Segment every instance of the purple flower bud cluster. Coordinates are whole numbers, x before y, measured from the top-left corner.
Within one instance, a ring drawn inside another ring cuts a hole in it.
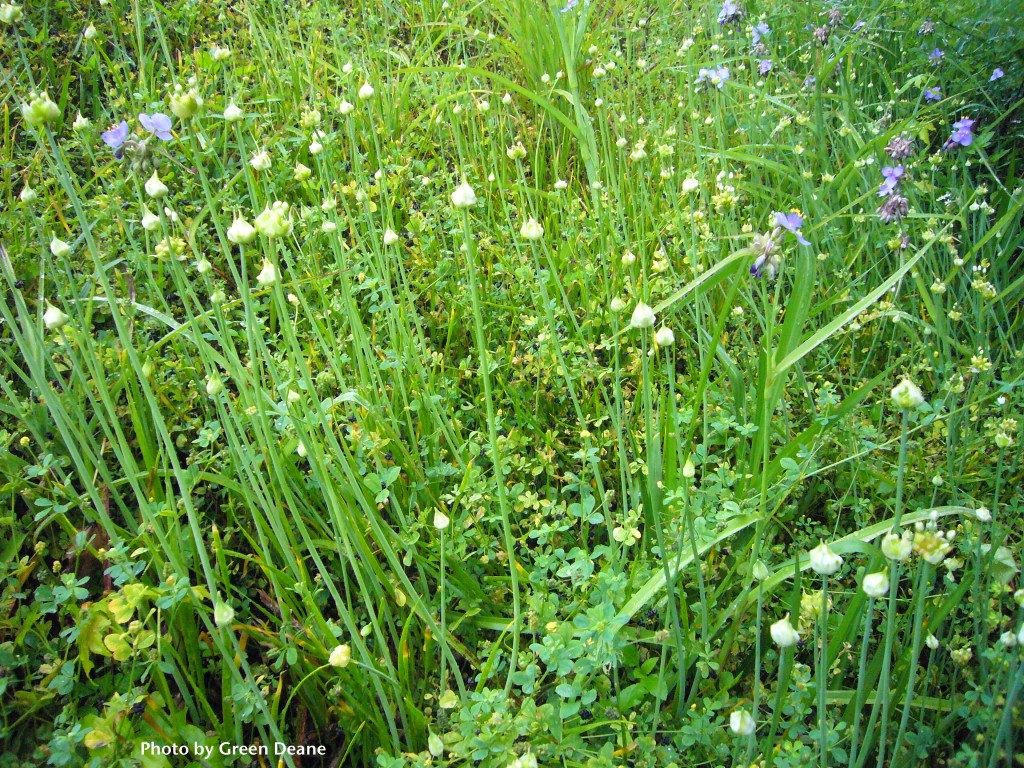
[[[912,138],[905,134],[901,134],[891,139],[885,149],[886,152],[893,161],[898,162],[905,160],[913,154],[914,150],[914,142]]]
[[[773,213],[774,227],[770,233],[756,235],[751,246],[755,259],[750,268],[750,274],[757,279],[766,276],[770,279],[774,279],[777,275],[781,260],[779,249],[783,232],[788,232],[794,236],[798,243],[807,247],[811,243],[805,239],[802,233],[803,220],[800,214],[794,211],[789,213],[777,212]]]

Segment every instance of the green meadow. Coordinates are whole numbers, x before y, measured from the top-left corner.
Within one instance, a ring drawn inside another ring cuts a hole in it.
[[[0,766],[500,768],[1009,768],[1024,765],[1024,472],[1020,450],[1024,386],[1024,6],[993,0],[712,1],[386,0],[24,0],[0,12]]]

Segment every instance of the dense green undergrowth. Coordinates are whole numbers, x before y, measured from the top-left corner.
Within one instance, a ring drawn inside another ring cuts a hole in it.
[[[1024,761],[1024,589],[1020,578],[1023,249],[1021,11],[1009,3],[593,3],[325,2],[108,0],[83,4],[54,1],[0,6],[0,287],[0,522],[0,766],[324,765],[431,766],[1014,766]],[[323,746],[323,755],[222,756],[216,745],[266,745]],[[213,745],[212,757],[155,754],[152,745]]]

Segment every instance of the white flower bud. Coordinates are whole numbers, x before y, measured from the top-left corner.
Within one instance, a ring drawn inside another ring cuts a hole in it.
[[[749,736],[753,735],[756,729],[756,724],[752,716],[747,710],[740,709],[733,711],[730,715],[730,728],[734,734],[742,736]]]
[[[535,218],[531,217],[521,225],[520,234],[525,240],[538,240],[543,236],[544,231],[542,226]]]
[[[256,230],[248,221],[243,218],[236,218],[228,229],[226,234],[229,241],[234,244],[247,244],[253,241],[256,236]]]
[[[454,207],[459,208],[466,208],[474,206],[477,200],[474,189],[465,181],[455,189],[451,195],[451,200]]]
[[[331,666],[337,668],[343,668],[349,665],[351,658],[351,647],[347,644],[340,644],[334,648],[330,654],[328,661]]]
[[[786,648],[795,645],[800,639],[799,632],[793,627],[788,614],[784,617],[770,626],[770,634],[774,642],[781,648]]]
[[[650,328],[655,324],[656,316],[652,308],[641,300],[635,307],[630,320],[630,326],[635,329],[643,329]]]
[[[888,594],[890,584],[888,576],[885,572],[878,572],[865,575],[862,582],[862,588],[866,595],[873,598],[879,598]]]
[[[891,390],[891,398],[894,404],[899,408],[903,410],[910,410],[918,407],[924,403],[924,397],[920,389],[908,378],[905,378]]]
[[[256,278],[259,285],[266,287],[270,286],[277,282],[277,272],[275,267],[268,259],[264,259],[261,271]]]
[[[832,575],[840,569],[843,561],[841,557],[833,551],[822,541],[820,544],[809,552],[810,567],[818,574],[824,576]]]
[[[71,253],[71,248],[68,243],[55,237],[50,241],[50,252],[56,257],[61,258],[65,257]]]
[[[663,347],[670,346],[674,343],[675,339],[673,331],[666,326],[662,326],[655,334],[655,340],[658,345]]]
[[[159,199],[165,197],[169,191],[168,187],[160,180],[155,170],[151,177],[144,185],[146,193],[153,199]]]
[[[57,307],[47,301],[47,306],[43,315],[43,319],[45,327],[50,330],[55,330],[60,328],[68,322],[69,317]]]

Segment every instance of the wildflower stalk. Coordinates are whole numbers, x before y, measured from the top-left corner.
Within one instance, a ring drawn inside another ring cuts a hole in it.
[[[827,687],[829,660],[827,631],[828,615],[828,575],[822,577],[821,596],[821,602],[818,625],[818,656],[816,665],[817,679],[817,707],[819,738],[819,763],[824,768],[828,763],[828,746],[826,725]]]
[[[666,548],[664,532],[661,520],[660,471],[659,466],[659,477],[653,484],[660,495],[655,509],[658,543],[666,581],[666,589],[670,616],[673,628],[673,638],[675,646],[677,673],[677,714],[681,714],[685,692],[685,652],[683,644],[683,632],[680,620],[680,607],[675,588],[675,579],[670,567],[670,557]],[[674,434],[678,433],[675,403],[675,380],[674,355],[671,347],[665,347],[666,374],[669,391],[669,404],[668,408]],[[648,444],[650,444],[650,433],[648,433]],[[660,446],[660,433],[657,441]],[[646,354],[644,355],[646,365]]]
[[[790,676],[792,671],[795,649],[794,645],[780,649],[780,657],[776,691],[772,711],[772,716],[766,740],[762,744],[761,754],[767,755],[772,752],[776,735],[784,704],[784,697],[788,693]]]
[[[467,272],[469,278],[471,303],[474,320],[474,331],[479,361],[480,377],[483,385],[491,458],[494,469],[505,550],[507,555],[513,601],[513,619],[509,630],[512,636],[512,646],[507,677],[504,688],[506,695],[511,691],[512,679],[516,669],[522,626],[520,590],[514,541],[511,528],[509,504],[505,482],[504,461],[498,442],[495,411],[491,387],[489,363],[476,268],[476,249],[468,212],[462,210],[463,239],[466,250]]]
[[[924,605],[926,594],[925,585],[930,574],[930,564],[922,559],[919,565],[918,576],[914,596],[915,600],[913,620],[913,631],[909,659],[910,666],[900,723],[893,749],[892,756],[894,760],[899,756],[900,749],[909,721],[918,666],[917,662],[922,640],[924,609]]]
[[[849,751],[848,768],[852,768],[857,755],[863,706],[866,693],[865,680],[866,682],[868,652],[875,598],[868,597],[865,609],[857,676],[857,685],[854,702],[854,718],[851,730],[851,743]]]
[[[759,584],[757,590],[756,618],[754,631],[755,647],[755,653],[752,702],[752,711],[755,719],[759,719],[759,713],[761,690],[760,682],[762,655],[762,631],[763,609],[763,587]],[[745,762],[749,764],[753,758],[753,753],[756,746],[756,737],[752,736],[749,744]]]
[[[445,529],[438,530],[440,539],[439,586],[440,609],[439,616],[440,637],[438,642],[442,645],[439,650],[440,664],[440,685],[439,690],[443,692],[447,691],[447,671],[445,651],[444,645],[447,641],[446,626],[446,599],[445,538]]]

